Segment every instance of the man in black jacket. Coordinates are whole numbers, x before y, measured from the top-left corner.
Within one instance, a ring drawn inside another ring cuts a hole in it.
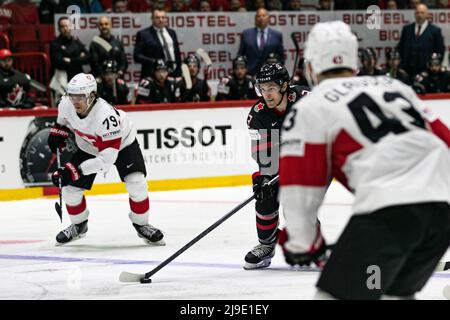
[[[141,63],[141,79],[151,76],[156,60],[163,59],[168,66],[169,76],[181,76],[181,56],[177,37],[174,30],[166,27],[167,21],[166,13],[164,10],[154,9],[152,15],[153,25],[137,33],[134,51],[134,59],[136,63]]]
[[[67,79],[70,79],[79,73],[83,72],[82,66],[89,63],[89,55],[83,43],[79,39],[72,36],[71,33],[71,25],[70,20],[66,17],[61,17],[58,22],[58,26],[60,34],[56,39],[51,42],[50,49],[50,56],[52,67],[57,69],[67,71]]]
[[[410,79],[414,79],[416,75],[427,69],[426,65],[433,53],[438,53],[443,57],[445,51],[444,40],[441,31],[439,27],[427,21],[428,10],[427,6],[423,4],[416,5],[415,16],[416,22],[403,27],[400,40],[397,47],[401,57],[401,68],[405,70],[409,75]]]
[[[30,88],[30,76],[13,69],[13,60],[11,51],[7,49],[2,49],[0,52],[0,108],[12,108],[29,109],[34,107],[35,103],[33,97],[33,92]]]
[[[98,21],[98,27],[101,35],[94,37],[90,45],[90,58],[91,72],[95,77],[99,77],[101,74],[101,69],[104,61],[111,60],[115,61],[117,66],[117,72],[120,78],[122,77],[128,66],[127,60],[122,42],[114,38],[111,34],[111,20],[106,16],[101,16]]]

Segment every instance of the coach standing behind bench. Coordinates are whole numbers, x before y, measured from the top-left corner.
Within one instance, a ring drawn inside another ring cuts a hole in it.
[[[181,76],[181,59],[179,46],[177,37],[174,30],[166,27],[167,19],[165,9],[154,9],[152,12],[152,17],[153,25],[137,33],[136,42],[133,56],[136,63],[141,63],[141,79],[148,77],[153,75],[153,66],[157,59],[163,59],[168,66],[169,76]]]

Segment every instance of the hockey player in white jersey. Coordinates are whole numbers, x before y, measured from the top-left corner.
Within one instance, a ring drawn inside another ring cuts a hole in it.
[[[357,40],[346,23],[336,21],[315,24],[305,45],[306,75],[313,88],[310,94],[295,104],[283,122],[280,167],[280,201],[284,209],[286,226],[279,238],[287,261],[290,265],[308,265],[313,262],[324,267],[317,283],[318,291],[316,297],[347,299],[376,299],[387,296],[411,298],[422,289],[450,244],[450,130],[427,110],[411,88],[396,80],[386,76],[368,77],[354,77],[357,66]],[[328,185],[333,176],[354,194],[353,215],[334,247],[329,259],[325,259],[325,241],[317,221],[317,215]]]
[[[116,109],[105,101],[97,96],[97,84],[93,75],[81,73],[73,77],[70,81],[67,88],[67,94],[63,96],[58,106],[58,114],[56,126],[52,129],[48,139],[49,146],[54,153],[60,148],[64,148],[70,131],[74,133],[78,149],[71,160],[55,171],[52,176],[53,183],[58,187],[60,179],[62,184],[62,196],[72,223],[69,227],[60,232],[56,237],[57,244],[63,244],[80,238],[86,235],[89,213],[83,191],[91,189],[97,173],[106,172],[115,164],[122,182],[124,180],[129,196],[130,211],[129,217],[139,237],[149,244],[157,243],[162,244],[163,232],[148,224],[149,208],[148,189],[147,185],[145,163],[136,138],[136,130],[124,111]]]

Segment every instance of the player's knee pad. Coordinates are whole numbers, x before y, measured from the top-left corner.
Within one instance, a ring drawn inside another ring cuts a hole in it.
[[[135,172],[126,176],[124,179],[126,186],[128,192],[131,199],[138,202],[143,200],[147,198],[148,196],[148,190],[147,181],[143,173],[139,172]]]
[[[74,206],[78,205],[82,202],[84,189],[68,185],[62,188],[62,198],[65,203],[70,206]]]

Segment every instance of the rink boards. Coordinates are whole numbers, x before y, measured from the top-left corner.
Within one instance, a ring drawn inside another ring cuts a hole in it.
[[[138,141],[141,147],[146,165],[149,190],[154,191],[243,185],[250,184],[250,175],[258,169],[250,154],[250,138],[247,128],[246,120],[252,101],[236,101],[234,102],[210,102],[193,104],[152,105],[123,107],[136,127]],[[25,199],[55,194],[56,189],[50,186],[48,176],[56,166],[56,162],[46,144],[46,137],[56,115],[56,110],[40,110],[0,111],[0,200]],[[96,183],[90,194],[122,193],[126,191],[114,167],[113,168],[105,174],[97,174]],[[448,125],[450,125],[450,95],[430,95],[425,98],[428,107]]]

